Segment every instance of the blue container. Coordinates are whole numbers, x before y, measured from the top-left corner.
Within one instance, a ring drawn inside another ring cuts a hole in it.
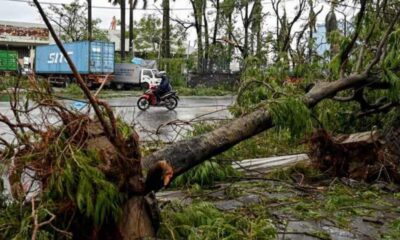
[[[64,47],[68,53],[80,74],[106,74],[114,72],[114,63],[115,47],[114,43],[81,41],[83,42],[64,43]],[[36,47],[35,62],[35,70],[37,74],[73,74],[70,68],[57,45],[40,46]]]

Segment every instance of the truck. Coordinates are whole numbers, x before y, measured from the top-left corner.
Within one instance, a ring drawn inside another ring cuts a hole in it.
[[[17,51],[5,50],[0,50],[0,74],[16,74],[18,71],[18,55]]]
[[[162,79],[156,77],[158,71],[156,67],[156,61],[150,60],[143,60],[139,62],[132,61],[135,63],[123,63],[115,65],[115,70],[114,79],[112,83],[113,87],[119,90],[133,87],[134,86],[139,86],[143,88],[143,89],[147,89],[154,85],[158,85]]]
[[[90,88],[103,83],[103,81],[111,81],[115,66],[115,47],[114,43],[94,41],[81,41],[79,42],[65,43],[64,47],[72,61],[73,61],[78,71],[86,82],[87,86]],[[52,45],[40,46],[36,47],[35,60],[35,73],[40,76],[47,78],[50,83],[60,85],[66,87],[70,82],[75,80],[72,71],[63,55],[57,45],[53,44]]]

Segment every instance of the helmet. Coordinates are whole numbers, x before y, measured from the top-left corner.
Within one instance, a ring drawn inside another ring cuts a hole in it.
[[[161,77],[166,76],[166,72],[164,71],[159,71],[155,76],[155,77],[159,78],[163,78]]]

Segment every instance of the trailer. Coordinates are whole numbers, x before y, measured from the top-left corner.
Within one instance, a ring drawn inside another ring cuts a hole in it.
[[[65,43],[64,48],[75,65],[78,71],[86,82],[89,88],[101,84],[106,80],[111,81],[114,70],[115,48],[114,43],[91,41],[82,41],[80,42]],[[66,60],[56,44],[51,45],[36,47],[35,62],[35,70],[36,74],[47,78],[51,83],[59,85],[67,86],[69,82],[74,81],[73,73]]]
[[[10,74],[16,74],[18,71],[18,54],[16,51],[4,50],[0,50],[0,73],[5,75]]]

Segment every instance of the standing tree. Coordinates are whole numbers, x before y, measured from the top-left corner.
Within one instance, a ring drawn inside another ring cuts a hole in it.
[[[88,37],[89,41],[92,41],[92,0],[87,0],[88,8]]]
[[[162,0],[163,17],[162,24],[162,35],[160,45],[161,43],[161,56],[164,58],[170,58],[171,54],[171,40],[170,36],[171,32],[170,23],[170,0]]]
[[[197,62],[197,71],[201,73],[204,71],[204,67],[203,63],[204,59],[203,38],[203,32],[202,28],[203,24],[203,16],[204,4],[202,0],[190,0],[193,10],[196,33],[197,33],[197,51],[198,49],[197,57],[198,61]]]
[[[92,27],[92,39],[108,41],[106,32],[100,29],[98,25],[101,23],[101,19],[95,19],[90,21],[86,16],[90,15],[85,11],[88,11],[88,5],[86,4],[80,5],[79,0],[75,0],[75,1],[69,4],[62,4],[60,8],[52,4],[49,8],[48,16],[50,21],[57,26],[59,30],[61,39],[66,42],[73,41],[90,40],[90,32],[88,32],[89,26],[90,24]]]
[[[132,55],[133,54],[134,42],[133,43],[134,37],[134,32],[133,27],[134,29],[134,10],[135,10],[137,6],[138,0],[129,0],[129,51]],[[143,9],[146,9],[147,5],[147,0],[143,0]]]

